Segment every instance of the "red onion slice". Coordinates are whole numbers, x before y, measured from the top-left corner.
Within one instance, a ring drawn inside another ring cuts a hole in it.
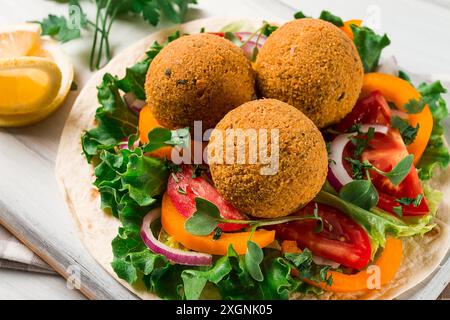
[[[136,97],[133,92],[129,92],[124,95],[124,100],[129,109],[135,113],[135,114],[139,114],[140,110],[146,105],[146,102],[142,100],[136,98]]]
[[[152,232],[150,227],[152,222],[159,218],[161,214],[161,208],[157,208],[152,210],[144,217],[141,228],[140,235],[143,241],[150,250],[155,253],[163,255],[169,260],[175,263],[183,265],[198,266],[208,266],[212,264],[212,256],[208,254],[181,250],[172,248],[162,243],[156,239]]]
[[[357,135],[357,133],[348,133],[339,135],[332,141],[330,146],[329,163],[328,177],[327,178],[330,183],[335,190],[339,191],[341,187],[347,184],[354,180],[348,173],[344,166],[343,161],[343,153],[346,146],[350,141],[349,138],[353,136]],[[380,125],[374,125],[367,124],[361,126],[360,131],[365,133],[372,127],[378,133],[387,134],[388,130],[388,127]]]

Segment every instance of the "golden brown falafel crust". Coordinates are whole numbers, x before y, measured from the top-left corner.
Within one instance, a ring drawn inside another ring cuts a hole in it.
[[[228,129],[279,129],[279,165],[278,172],[274,175],[260,175],[260,169],[267,166],[260,163],[254,164],[222,164],[213,163],[216,155],[213,147],[214,137],[209,144],[210,150],[208,156],[212,177],[215,185],[220,193],[240,211],[256,217],[271,218],[286,216],[311,201],[320,190],[326,179],[328,166],[326,146],[323,138],[320,132],[313,122],[297,109],[283,102],[272,99],[265,99],[248,102],[228,113],[217,125],[216,129],[222,132]],[[249,144],[257,144],[258,141],[246,139],[245,144],[246,155],[248,159]],[[267,140],[270,144],[271,139],[269,134]],[[243,147],[236,143],[235,148]]]
[[[317,19],[304,18],[287,23],[274,32],[267,40],[258,55],[256,63],[257,83],[259,93],[264,97],[278,99],[294,106],[303,112],[320,128],[339,122],[351,111],[358,98],[362,86],[363,76],[363,67],[358,53],[353,43],[344,32],[329,22]]]
[[[202,120],[204,129],[213,128],[226,113],[245,102],[252,100],[255,95],[254,76],[250,61],[245,57],[241,49],[228,40],[215,35],[207,34],[195,34],[197,35],[184,36],[168,44],[153,60],[148,71],[145,85],[147,101],[151,107],[155,117],[161,125],[170,128],[192,127],[195,120]]]

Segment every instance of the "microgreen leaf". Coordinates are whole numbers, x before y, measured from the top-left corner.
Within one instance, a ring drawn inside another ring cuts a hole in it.
[[[414,156],[410,154],[398,162],[396,166],[389,172],[385,172],[381,171],[374,167],[373,168],[373,169],[387,178],[388,178],[391,183],[396,186],[400,184],[406,177],[409,173],[414,159]]]
[[[232,42],[237,46],[240,47],[242,45],[242,41],[232,32],[225,32],[224,37]]]
[[[264,256],[263,252],[259,245],[249,239],[247,242],[247,251],[245,257],[245,264],[248,271],[254,280],[259,281],[263,281],[264,277],[261,270],[260,265],[263,260]]]
[[[402,205],[411,205],[411,204],[415,207],[419,206],[423,198],[423,194],[419,194],[418,196],[414,198],[404,197],[396,199],[395,201]]]
[[[394,206],[393,209],[394,212],[397,216],[402,217],[403,215],[403,210],[402,206]]]
[[[323,10],[320,15],[319,18],[320,19],[331,23],[338,27],[342,27],[344,24],[343,20],[339,17],[334,15],[328,11],[324,10]]]
[[[294,16],[295,19],[300,19],[307,18],[307,16],[301,11],[299,11],[295,13]]]
[[[212,203],[204,199],[196,197],[195,199],[196,207],[196,211],[191,217],[186,220],[185,225],[185,230],[190,233],[194,235],[199,235],[201,236],[208,235],[214,231],[217,227],[220,222],[221,218],[219,209]]]
[[[151,152],[167,146],[179,146],[185,148],[190,147],[190,134],[188,128],[184,128],[175,130],[171,130],[164,128],[154,128],[148,135],[149,142],[144,146],[144,152]]]
[[[365,176],[365,170],[371,169],[373,167],[370,163],[366,162],[362,162],[356,159],[352,159],[352,158],[347,157],[344,159],[350,163],[352,167],[353,177],[356,180],[362,180]]]
[[[407,121],[398,116],[395,116],[391,117],[391,126],[399,130],[403,140],[407,146],[408,145],[412,143],[413,143],[417,135],[419,128],[420,128],[418,123],[416,127],[411,126]]]
[[[340,198],[344,200],[354,204],[364,209],[369,210],[376,206],[378,202],[379,198],[377,191],[370,180],[355,180],[347,184],[342,187],[339,193]]]

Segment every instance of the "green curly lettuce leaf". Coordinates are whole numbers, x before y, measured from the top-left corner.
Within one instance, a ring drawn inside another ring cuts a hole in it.
[[[423,83],[419,85],[418,90],[421,94],[423,99],[428,105],[433,117],[433,129],[427,146],[418,165],[420,180],[427,180],[431,179],[433,175],[433,171],[436,167],[445,168],[450,164],[450,154],[444,138],[445,129],[442,123],[444,119],[448,116],[448,110],[442,94],[448,92],[439,81],[437,81],[429,84]]]
[[[138,118],[126,105],[123,98],[123,93],[131,93],[139,99],[145,100],[145,78],[150,64],[154,57],[170,42],[180,37],[180,32],[178,31],[168,37],[167,41],[162,44],[155,42],[146,54],[146,58],[127,69],[125,77],[120,79],[108,73],[105,74],[101,83],[98,87],[98,94],[97,96],[100,106],[96,111],[95,120],[96,124],[94,128],[85,132],[81,138],[83,151],[89,164],[94,157],[98,157],[103,150],[113,152],[115,147],[120,141],[137,132],[138,128]]]

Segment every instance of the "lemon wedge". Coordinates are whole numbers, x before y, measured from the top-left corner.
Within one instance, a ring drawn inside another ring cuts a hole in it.
[[[31,52],[39,46],[40,40],[41,28],[39,24],[25,23],[26,24],[21,24],[10,26],[0,28],[0,58],[6,58],[27,56]]]
[[[74,75],[73,65],[68,57],[63,51],[60,45],[55,41],[48,38],[41,38],[39,46],[29,53],[31,55],[47,59],[55,63],[60,71],[62,76],[58,92],[52,101],[47,105],[43,105],[38,111],[24,114],[18,114],[0,115],[0,127],[13,127],[29,125],[36,123],[46,118],[57,109],[62,104],[70,90]]]
[[[20,58],[0,59],[0,86],[2,93],[0,96],[0,115],[12,115],[32,113],[49,104],[54,100],[60,88],[62,75],[56,63],[46,58],[38,57],[18,57]]]

